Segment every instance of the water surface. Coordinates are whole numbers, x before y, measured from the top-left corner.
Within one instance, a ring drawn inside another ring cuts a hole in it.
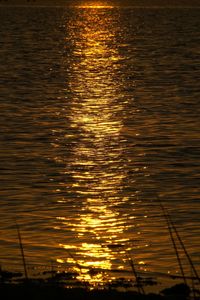
[[[93,282],[101,282],[107,278],[123,277],[132,278],[132,272],[128,260],[133,257],[137,270],[149,274],[180,274],[178,266],[163,214],[157,200],[158,195],[169,212],[197,268],[200,269],[199,252],[199,219],[200,215],[199,194],[199,180],[200,166],[199,162],[200,122],[199,83],[200,73],[199,58],[200,26],[199,9],[154,9],[109,7],[100,9],[83,7],[56,8],[0,7],[0,139],[1,171],[0,175],[1,193],[0,226],[0,262],[6,268],[21,268],[21,260],[17,237],[15,219],[19,223],[30,275],[37,269],[45,270],[53,266],[66,270],[77,270],[80,274],[79,278]],[[182,252],[184,266],[190,276],[190,268]]]

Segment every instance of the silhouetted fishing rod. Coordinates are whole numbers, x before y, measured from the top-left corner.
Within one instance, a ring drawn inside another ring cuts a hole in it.
[[[193,263],[191,258],[181,238],[177,229],[168,212],[166,208],[164,208],[163,203],[162,205],[161,201],[157,195],[157,198],[164,213],[166,220],[168,220],[168,222],[170,226],[174,231],[181,246],[187,258],[192,269],[194,274],[200,283],[200,278]]]
[[[196,276],[196,280],[197,278],[200,284],[200,278],[198,274],[191,258],[181,238],[177,230],[173,221],[172,221],[170,216],[168,216],[170,222],[174,231],[175,232],[177,237],[184,252],[187,258],[192,269],[194,274]]]
[[[170,236],[177,259],[182,276],[185,284],[187,284],[186,277],[184,272],[183,267],[179,254],[177,246],[173,235],[173,230],[172,232],[173,227],[170,221],[169,216],[166,212],[167,211],[163,205],[159,197],[157,195],[157,201],[158,199],[161,208],[163,212],[163,214],[165,218],[167,225]]]
[[[23,246],[21,236],[19,227],[16,220],[15,221],[16,227],[18,235],[19,244],[20,246],[21,254],[23,262],[24,271],[25,275],[25,279],[28,280],[28,275],[27,271],[25,258]]]
[[[134,262],[132,258],[128,258],[128,255],[127,257],[131,267],[136,280],[138,291],[139,295],[141,292],[144,296],[145,292],[144,289],[142,285],[142,283],[139,276],[138,275],[135,268]]]

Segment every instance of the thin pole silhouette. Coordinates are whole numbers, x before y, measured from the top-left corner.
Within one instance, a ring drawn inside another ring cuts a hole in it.
[[[170,229],[173,229],[180,244],[183,250],[194,273],[200,284],[200,278],[193,263],[191,258],[181,238],[177,229],[168,212],[166,208],[164,208],[163,203],[162,205],[161,201],[157,195],[157,198],[164,213],[164,215],[170,226]],[[185,283],[185,280],[184,281]]]
[[[140,280],[140,278],[137,273],[135,267],[134,262],[132,258],[128,258],[129,262],[131,267],[136,280],[137,285],[138,289],[138,293],[141,293],[142,291],[142,294],[146,294],[145,293],[144,289]]]
[[[161,208],[163,212],[163,214],[165,218],[167,225],[170,236],[177,259],[182,276],[185,284],[187,284],[186,278],[183,268],[181,260],[179,254],[177,246],[174,238],[172,228],[173,230],[173,228],[170,221],[169,216],[166,212],[166,210],[161,202],[161,200],[157,197]]]
[[[184,252],[186,256],[193,271],[195,275],[199,282],[200,284],[200,278],[197,272],[193,262],[183,242],[173,222],[174,221],[172,221],[170,216],[168,216],[173,229],[176,234],[177,237]]]
[[[27,271],[25,257],[24,252],[23,245],[22,241],[19,227],[16,221],[15,220],[18,236],[19,244],[21,252],[21,253],[23,264],[25,276],[25,279],[28,280],[28,273]]]

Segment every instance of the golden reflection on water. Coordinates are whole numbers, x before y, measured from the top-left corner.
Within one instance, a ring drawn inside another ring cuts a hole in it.
[[[106,5],[99,3],[88,4],[90,3],[76,6],[77,8],[96,9],[94,10],[99,9],[110,9],[114,7],[110,5]]]
[[[125,202],[129,199],[121,196],[122,183],[126,176],[123,158],[124,141],[121,135],[123,128],[123,111],[126,101],[119,94],[120,80],[118,74],[121,57],[118,52],[117,45],[113,47],[115,34],[112,15],[105,17],[96,13],[94,5],[93,10],[85,12],[77,11],[76,24],[71,24],[78,32],[73,55],[75,59],[73,66],[71,80],[69,84],[73,99],[68,118],[70,125],[71,132],[65,135],[66,139],[72,136],[76,138],[73,148],[70,163],[70,168],[66,168],[62,173],[71,173],[71,183],[61,183],[72,189],[77,199],[82,201],[79,214],[79,220],[73,223],[72,230],[75,234],[74,245],[59,245],[68,251],[69,257],[65,260],[59,257],[58,262],[65,262],[74,265],[74,269],[80,271],[79,279],[90,281],[90,283],[99,283],[103,281],[105,275],[100,272],[91,275],[91,270],[107,270],[112,268],[112,261],[116,259],[115,254],[111,249],[115,244],[118,258],[125,255],[122,242],[126,240],[124,233],[126,226],[126,218],[122,218],[116,208],[118,204]],[[119,269],[123,269],[123,265],[119,265]],[[62,224],[66,224],[65,219]]]
[[[94,10],[99,9],[103,9],[110,8],[108,9],[115,7],[108,2],[106,1],[101,2],[103,1],[85,1],[81,4],[76,6],[78,8],[85,8],[96,9]]]

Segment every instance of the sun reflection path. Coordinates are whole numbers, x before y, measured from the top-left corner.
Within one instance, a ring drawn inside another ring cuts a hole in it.
[[[109,4],[109,2],[105,1],[101,2],[103,1],[83,1],[85,2],[81,4],[76,6],[77,8],[96,9],[94,10],[99,9],[110,9],[114,7],[113,5]]]
[[[123,112],[126,105],[126,99],[120,90],[121,82],[119,66],[122,59],[114,42],[115,36],[115,29],[113,17],[109,14],[103,15],[95,13],[98,5],[89,12],[77,10],[76,22],[71,25],[76,32],[76,37],[74,41],[73,66],[71,73],[71,79],[68,85],[73,98],[67,115],[69,131],[65,136],[66,141],[71,139],[73,140],[70,159],[64,158],[67,163],[63,174],[68,174],[70,181],[61,183],[71,195],[76,203],[80,203],[77,219],[71,226],[71,230],[74,234],[75,240],[71,241],[73,245],[60,244],[70,255],[65,261],[81,271],[79,280],[87,280],[91,283],[103,282],[105,274],[99,271],[94,276],[94,270],[108,270],[112,268],[114,262],[118,260],[118,268],[123,270],[123,262],[119,263],[119,260],[125,256],[129,239],[125,233],[131,225],[127,220],[128,216],[117,208],[130,200],[122,194],[123,184],[127,176],[125,166],[126,162],[123,154],[125,141],[122,134],[123,128]],[[62,221],[65,226],[68,222],[67,218]],[[126,250],[123,246],[126,241]]]

